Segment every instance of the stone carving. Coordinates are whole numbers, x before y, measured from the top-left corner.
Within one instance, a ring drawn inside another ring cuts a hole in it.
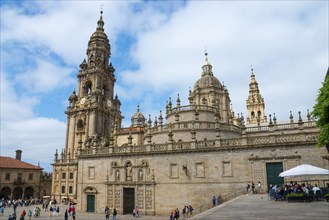
[[[143,181],[144,177],[143,170],[141,169],[139,169],[138,174],[138,179],[139,181]]]
[[[121,193],[120,190],[115,190],[115,208],[120,208],[120,197]]]
[[[115,181],[120,181],[120,171],[118,170],[116,170],[115,175]]]
[[[108,186],[108,199],[107,203],[109,207],[113,207],[113,187],[112,186]]]
[[[146,190],[146,208],[148,209],[152,209],[152,190]]]
[[[126,181],[132,181],[132,166],[131,162],[128,162],[126,165]]]
[[[144,191],[142,187],[138,187],[137,192],[137,206],[142,209],[144,208]]]

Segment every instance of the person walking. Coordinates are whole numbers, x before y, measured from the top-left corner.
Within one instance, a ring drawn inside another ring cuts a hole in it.
[[[113,220],[116,220],[117,212],[115,208],[113,210],[113,214],[112,212],[113,216]]]
[[[28,220],[31,220],[32,215],[32,211],[33,210],[29,209],[27,214],[28,218]]]
[[[64,220],[68,220],[68,215],[69,217],[68,212],[68,211],[67,208],[64,214]]]
[[[110,216],[110,208],[109,210],[108,206],[106,206],[105,211],[105,219],[108,220],[109,220]]]

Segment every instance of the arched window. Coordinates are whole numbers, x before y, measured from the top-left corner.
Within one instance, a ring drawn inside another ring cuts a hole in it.
[[[102,95],[106,95],[107,93],[107,87],[104,85],[102,89]]]
[[[251,119],[253,120],[255,118],[255,114],[253,110],[251,113]]]
[[[85,89],[85,94],[90,95],[91,95],[92,89],[92,84],[89,80],[86,84]]]
[[[261,117],[261,111],[257,111],[259,112],[257,113],[259,120]]]
[[[90,57],[90,65],[94,65],[94,56],[92,54]]]
[[[79,119],[77,123],[77,127],[79,131],[80,130],[83,129],[84,124],[83,126],[83,120],[81,119]]]

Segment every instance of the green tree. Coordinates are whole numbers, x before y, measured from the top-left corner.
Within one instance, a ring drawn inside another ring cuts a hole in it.
[[[326,146],[328,153],[329,151],[329,67],[326,75],[325,80],[322,84],[322,88],[320,88],[318,96],[316,100],[316,103],[313,108],[312,115],[316,120],[316,124],[320,129],[320,133],[318,138],[318,142],[317,144],[319,147]]]

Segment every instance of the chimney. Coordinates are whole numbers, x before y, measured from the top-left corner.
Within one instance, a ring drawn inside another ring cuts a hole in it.
[[[16,159],[21,161],[22,150],[16,150]]]

